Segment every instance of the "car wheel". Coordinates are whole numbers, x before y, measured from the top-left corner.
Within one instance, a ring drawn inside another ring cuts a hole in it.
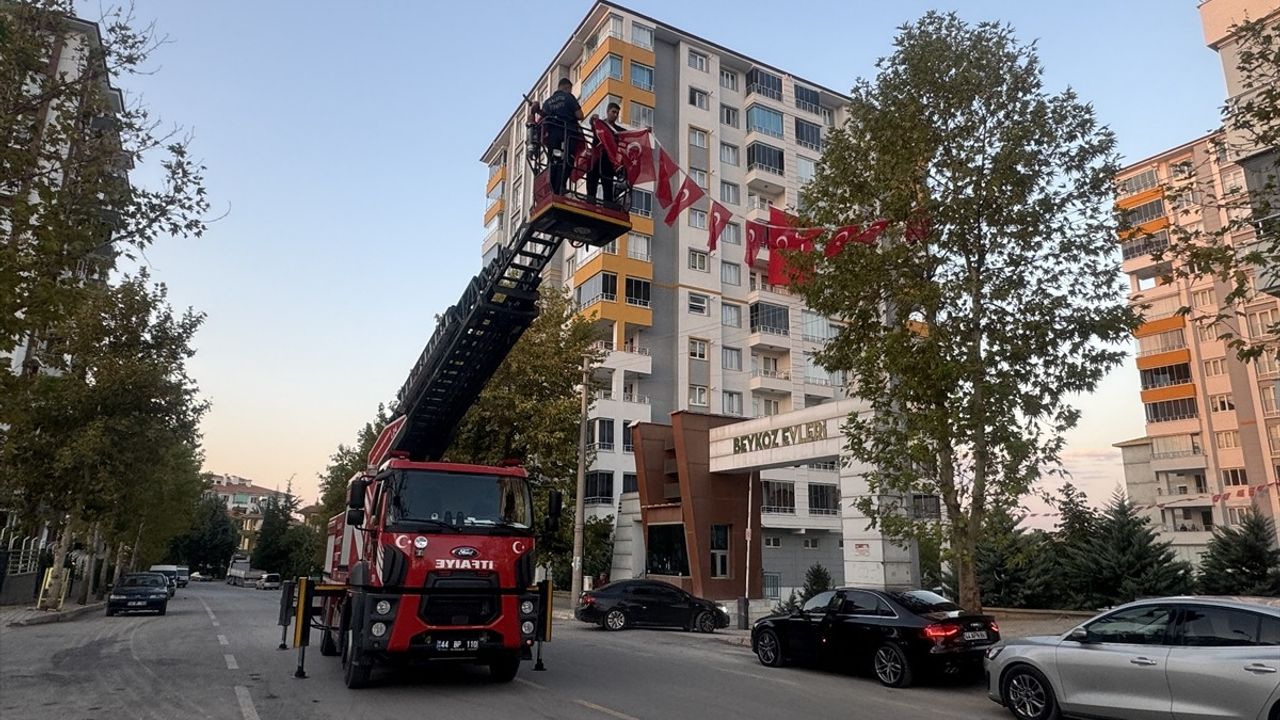
[[[116,614],[116,610],[108,606],[105,611],[105,616],[110,617]]]
[[[166,614],[167,610],[167,604],[159,608],[158,615],[162,616]]]
[[[694,623],[694,627],[698,632],[705,633],[714,633],[716,626],[715,618],[709,611],[703,610],[696,617]]]
[[[756,641],[756,654],[762,665],[776,668],[785,666],[785,659],[778,636],[772,629],[766,629],[761,631]]]
[[[489,663],[490,676],[493,681],[499,683],[507,683],[512,681],[518,673],[520,662],[520,655],[517,651],[505,654]]]
[[[626,628],[630,622],[624,610],[615,608],[605,614],[604,623],[604,629],[611,631],[620,631]]]
[[[905,654],[898,645],[887,643],[878,648],[873,658],[873,670],[878,680],[883,684],[890,687],[903,688],[910,686],[913,680],[913,671]]]
[[[1006,673],[1001,686],[1001,696],[1004,704],[1018,720],[1058,720],[1061,716],[1051,685],[1042,673],[1032,667],[1022,665],[1011,668]]]
[[[363,654],[355,647],[353,630],[348,628],[346,632],[345,652],[343,656],[344,682],[349,689],[358,689],[366,687],[369,683],[372,668],[370,664],[364,661]]]

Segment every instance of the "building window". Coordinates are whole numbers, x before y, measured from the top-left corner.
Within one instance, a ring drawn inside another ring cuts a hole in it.
[[[780,536],[769,535],[764,537],[764,547],[769,548],[781,548],[781,540]]]
[[[1233,411],[1235,408],[1232,396],[1231,394],[1219,394],[1210,397],[1210,404],[1211,412],[1224,412]]]
[[[720,239],[722,244],[741,245],[741,226],[736,223],[727,223],[723,229]]]
[[[695,270],[703,272],[709,272],[709,260],[707,252],[691,249],[688,252],[688,264],[689,268]]]
[[[1226,362],[1225,358],[1218,358],[1205,361],[1205,373],[1206,377],[1211,377],[1220,376],[1226,374]]]
[[[710,541],[711,569],[711,578],[729,578],[729,549],[730,525],[712,525]]]
[[[1260,377],[1268,377],[1280,374],[1280,364],[1275,353],[1271,352],[1265,352],[1256,358],[1255,363],[1255,367],[1256,371]]]
[[[781,574],[770,572],[765,572],[762,574],[763,580],[763,593],[765,598],[771,600],[781,600]],[[767,544],[766,547],[772,547]]]
[[[625,296],[626,304],[641,307],[650,307],[651,303],[651,283],[649,280],[627,277],[625,281]]]
[[[722,347],[722,368],[729,370],[742,370],[742,353],[740,348],[728,347]]]
[[[1166,352],[1186,347],[1185,337],[1181,328],[1149,336],[1145,336],[1138,339],[1138,355],[1141,356]]]
[[[689,403],[691,406],[704,407],[709,407],[708,388],[702,385],[689,385]]]
[[[614,420],[610,418],[598,418],[587,424],[588,436],[588,444],[598,451],[610,452],[614,451]]]
[[[598,505],[613,505],[613,472],[596,470],[586,473],[585,478],[584,504],[589,506]]]
[[[630,233],[627,240],[628,257],[647,262],[651,260],[651,237],[649,236],[636,233]]]
[[[1191,383],[1190,365],[1186,363],[1149,369],[1140,371],[1140,381],[1143,390]]]
[[[707,189],[709,186],[708,174],[706,170],[695,168],[689,168],[689,176],[700,188]]]
[[[839,486],[832,484],[811,483],[808,488],[809,496],[810,515],[839,515]]]
[[[803,548],[813,550],[819,549],[819,538],[805,538],[802,543]]]
[[[689,91],[689,104],[701,109],[705,110],[709,109],[709,96],[707,92],[690,86]]]
[[[780,101],[782,100],[782,79],[766,71],[758,69],[752,69],[747,74],[746,81],[747,85],[746,89],[748,93],[759,94]]]
[[[631,100],[629,103],[629,124],[634,128],[652,128],[654,124],[654,108]]]
[[[1159,183],[1157,169],[1153,167],[1139,173],[1128,177],[1117,182],[1117,194],[1122,197],[1135,194],[1151,188],[1156,187]]]
[[[1243,468],[1222,469],[1223,484],[1227,486],[1246,486],[1248,482],[1246,470]]]
[[[619,55],[609,54],[591,71],[582,83],[579,96],[585,100],[608,78],[622,80],[622,59]]]
[[[691,49],[688,52],[688,66],[703,72],[707,72],[708,66],[708,55],[695,50]]]
[[[646,572],[651,575],[676,576],[688,576],[689,572],[684,527],[682,523],[649,525],[647,531],[647,543]]]
[[[721,124],[734,128],[739,128],[739,110],[734,107],[721,104],[720,109],[720,120]]]
[[[590,277],[575,289],[576,299],[580,307],[586,307],[599,302],[616,302],[617,288],[617,274],[609,272],[600,272]]]
[[[1274,308],[1270,308],[1262,311],[1249,313],[1247,316],[1250,333],[1252,337],[1259,337],[1274,334],[1274,327],[1280,320],[1280,310]]]
[[[766,417],[781,414],[781,405],[780,400],[764,398],[757,398],[752,401],[755,417]]]
[[[912,505],[913,517],[919,519],[941,519],[941,507],[940,496],[931,494],[914,494],[912,497]]]
[[[834,325],[824,316],[807,309],[802,309],[802,336],[805,341],[820,343],[825,343],[834,338],[840,329]]]
[[[740,166],[740,150],[738,146],[731,144],[722,142],[720,148],[720,159],[722,163],[729,165],[736,166]]]
[[[784,118],[783,114],[773,109],[758,105],[752,105],[747,109],[746,120],[746,128],[748,132],[758,132],[779,138],[784,138]]]
[[[1203,307],[1215,305],[1215,293],[1212,287],[1206,289],[1194,291],[1192,297],[1194,307]]]
[[[1197,417],[1197,407],[1195,398],[1183,398],[1174,400],[1144,404],[1147,422],[1152,423],[1172,421],[1193,418]]]
[[[823,147],[822,138],[822,128],[820,125],[796,118],[795,125],[796,143],[801,146],[817,151],[821,151]]]
[[[819,91],[806,87],[799,84],[794,84],[795,102],[795,106],[800,109],[805,110],[814,114],[818,114],[821,109]]]
[[[1162,198],[1137,206],[1129,210],[1124,213],[1124,220],[1127,225],[1132,226],[1140,225],[1147,222],[1165,217],[1167,215]]]
[[[707,215],[706,211],[695,209],[690,209],[688,215],[688,223],[690,227],[701,229],[707,229]]]
[[[631,43],[641,48],[649,49],[653,49],[653,28],[633,22],[631,30]]]
[[[623,453],[634,453],[633,434],[633,428],[632,424],[624,420],[622,423],[623,449]],[[624,399],[630,398],[634,398],[634,392],[629,392],[624,394]]]
[[[640,89],[647,91],[652,91],[654,86],[654,68],[631,60],[631,84]]]
[[[724,284],[739,286],[741,285],[741,266],[735,263],[726,262],[722,262],[721,267],[721,279]]]
[[[691,359],[706,360],[708,351],[708,341],[704,339],[694,338],[689,338],[689,356]]]
[[[631,192],[632,203],[630,213],[645,217],[652,217],[653,209],[653,201],[654,197],[652,192],[639,189],[632,189]]]
[[[785,172],[784,153],[781,149],[762,143],[752,143],[747,150],[748,170],[759,169],[782,176]]]
[[[708,148],[708,133],[704,130],[690,126],[688,135],[689,139],[689,143],[691,147],[704,148]]]
[[[743,413],[743,396],[741,392],[727,391],[722,391],[722,412],[727,415],[741,416]]]
[[[1220,449],[1240,448],[1238,431],[1234,430],[1228,431],[1220,431],[1215,433],[1217,447]]]
[[[720,86],[725,89],[737,92],[739,88],[739,77],[736,72],[722,68],[720,71]]]
[[[741,306],[733,303],[724,303],[722,306],[722,325],[730,327],[742,327],[742,319]]]
[[[638,476],[634,473],[627,473],[623,472],[623,481],[622,492],[627,493],[638,492]]]
[[[798,181],[802,184],[806,184],[812,181],[816,174],[816,160],[796,155],[796,169]]]
[[[736,205],[740,205],[740,187],[738,184],[725,181],[721,181],[720,188],[720,199],[722,203]]]
[[[750,331],[776,335],[789,336],[789,307],[763,302],[758,302],[750,304]]]
[[[762,483],[762,513],[777,514],[795,514],[795,499],[794,486],[793,482],[765,480]]]
[[[1200,342],[1216,342],[1219,338],[1218,331],[1215,325],[1211,324],[1202,324],[1197,326],[1197,332]]]
[[[688,312],[692,314],[705,316],[709,315],[709,296],[697,293],[690,293],[688,297]]]

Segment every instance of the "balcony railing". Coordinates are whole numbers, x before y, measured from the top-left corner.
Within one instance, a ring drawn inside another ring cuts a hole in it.
[[[1145,349],[1141,349],[1137,352],[1137,356],[1141,357],[1169,352],[1186,348],[1185,340],[1184,342],[1153,348]]]
[[[771,379],[786,380],[790,380],[790,375],[789,371],[781,370],[768,370],[756,369],[751,371],[751,376]]]
[[[782,94],[780,90],[776,90],[760,83],[749,83],[746,87],[747,94],[756,94],[771,98],[780,101],[782,100]]]
[[[1152,459],[1173,459],[1185,457],[1189,457],[1203,454],[1203,450],[1199,448],[1190,448],[1192,449],[1170,451],[1156,452],[1152,452]]]
[[[806,140],[797,139],[795,144],[816,151],[821,152],[823,148],[821,142],[814,142]]]
[[[649,348],[643,346],[639,346],[632,343],[627,343],[620,347],[619,351],[623,352],[648,356],[651,354]]]
[[[591,343],[590,347],[595,350],[599,350],[607,352],[614,350],[614,345],[612,341],[604,340],[599,340]]]
[[[816,508],[810,507],[809,512],[810,515],[821,516],[834,516],[839,515],[839,509],[835,508]]]
[[[774,203],[768,199],[753,195],[749,195],[747,204],[748,210],[767,210],[772,207]]]
[[[753,333],[758,333],[781,336],[789,336],[789,329],[760,325],[752,325],[749,330]]]
[[[805,110],[814,114],[820,114],[821,108],[819,104],[797,98],[795,102],[795,106],[800,109]]]
[[[780,176],[784,175],[783,169],[772,165],[757,161],[748,164],[748,171],[759,170]]]
[[[628,258],[649,262],[651,261],[651,253],[647,250],[639,250],[629,247],[628,248]]]
[[[601,293],[583,301],[580,305],[580,309],[584,309],[590,307],[595,304],[603,302],[616,302],[616,294],[610,293]]]
[[[614,450],[614,442],[596,442],[588,445],[588,450],[593,450],[597,451],[610,452]]]
[[[1167,232],[1163,231],[1156,235],[1139,237],[1126,240],[1121,243],[1122,256],[1125,261],[1144,256],[1149,257],[1167,248],[1169,244]]]
[[[625,393],[623,396],[623,401],[628,403],[643,404],[650,404],[650,400],[647,396],[633,393]]]
[[[626,304],[638,307],[647,308],[651,307],[651,302],[648,300],[640,298],[635,298],[628,296],[626,299]]]
[[[793,515],[795,514],[795,509],[794,505],[788,506],[764,505],[761,509],[762,514],[770,514]]]
[[[594,394],[596,399],[607,400],[613,400],[613,395],[612,390],[606,389],[597,389]]]

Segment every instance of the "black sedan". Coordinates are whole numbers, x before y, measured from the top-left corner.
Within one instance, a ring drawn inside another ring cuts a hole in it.
[[[162,615],[166,614],[169,595],[168,579],[160,573],[135,573],[123,575],[118,584],[111,589],[106,609],[106,615],[111,616],[119,612],[133,612],[152,611]]]
[[[991,616],[967,613],[962,608],[934,592],[919,590],[900,592],[846,588],[817,594],[798,611],[788,615],[774,615],[757,621],[752,630],[752,648],[764,666],[779,667],[790,661],[823,663],[871,671],[880,682],[891,687],[908,687],[919,674],[932,671],[950,674],[966,671],[978,674],[986,649],[1000,640],[998,626]]]
[[[583,592],[574,615],[580,621],[599,625],[607,630],[616,631],[634,626],[675,627],[709,633],[728,626],[730,621],[727,608],[705,599],[698,598],[679,588],[664,582],[648,580],[628,580],[610,583],[596,590]]]

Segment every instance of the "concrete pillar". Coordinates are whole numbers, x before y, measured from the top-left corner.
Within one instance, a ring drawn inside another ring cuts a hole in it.
[[[861,474],[866,466],[861,464],[849,465],[847,454],[842,459],[840,472],[841,518],[843,542],[844,580],[845,585],[881,589],[892,587],[919,587],[920,579],[918,559],[912,542],[903,547],[884,537],[878,529],[868,528],[868,519],[856,507],[857,500],[870,494],[867,485]]]

